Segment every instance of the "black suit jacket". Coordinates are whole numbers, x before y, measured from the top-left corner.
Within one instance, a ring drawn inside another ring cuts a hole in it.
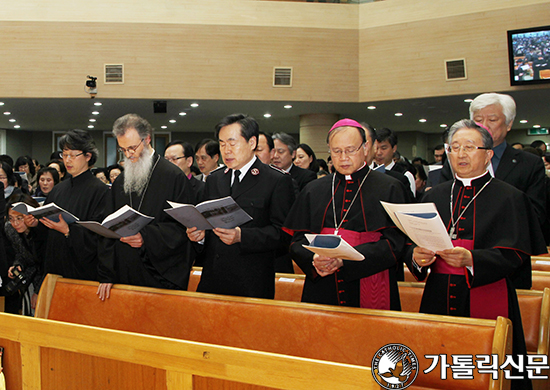
[[[297,182],[300,191],[310,182],[316,179],[317,175],[314,172],[307,169],[303,169],[294,165],[293,164],[289,172],[292,177]]]
[[[198,291],[221,294],[265,298],[273,298],[275,277],[274,264],[275,255],[281,244],[281,238],[284,233],[281,228],[289,210],[294,201],[294,193],[291,176],[265,164],[257,158],[253,165],[231,194],[231,169],[218,169],[211,174],[206,182],[205,193],[205,200],[215,199],[231,195],[241,208],[252,216],[253,220],[241,226],[241,242],[231,245],[226,245],[211,231],[206,232],[204,252],[204,266]]]

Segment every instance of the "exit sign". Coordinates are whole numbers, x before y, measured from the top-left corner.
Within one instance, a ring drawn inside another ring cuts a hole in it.
[[[527,135],[548,135],[549,133],[548,128],[532,128],[527,130]]]

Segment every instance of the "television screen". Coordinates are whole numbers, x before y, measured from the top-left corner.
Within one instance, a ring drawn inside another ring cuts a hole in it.
[[[550,26],[508,31],[509,62],[510,70],[511,85],[524,85],[544,83],[550,83]]]

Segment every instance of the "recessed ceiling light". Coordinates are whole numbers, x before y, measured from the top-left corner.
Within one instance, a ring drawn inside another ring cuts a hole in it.
[[[190,106],[194,108],[198,107],[200,105],[197,103],[191,103]]]
[[[94,125],[88,125],[89,130],[90,129],[93,129],[94,127]]]
[[[171,123],[176,123],[176,120],[172,119],[168,121]]]
[[[367,109],[372,110],[376,109],[376,106],[368,106]]]
[[[473,102],[473,99],[464,99],[464,102],[469,103]]]
[[[15,125],[14,127],[15,129],[19,129],[20,127],[20,125]]]
[[[399,117],[404,115],[402,114],[404,113],[397,112],[399,113],[395,113],[394,115]]]
[[[284,108],[287,109],[291,109],[292,107],[292,105],[284,105]]]
[[[533,125],[533,128],[539,128],[542,126],[540,125],[536,124],[538,125]]]
[[[520,123],[524,123],[522,124],[527,123],[528,123],[528,120],[520,120]]]
[[[102,103],[100,102],[95,102],[94,105],[97,106],[102,106]]]
[[[92,115],[99,115],[99,112],[98,111],[94,111],[93,110]]]
[[[445,124],[440,124],[439,126],[442,128],[446,128],[448,126]]]
[[[185,112],[180,112],[179,115],[181,116],[185,116],[188,114]]]
[[[0,106],[3,106],[5,103],[4,102],[0,102]]]
[[[2,114],[6,115],[10,115],[12,113],[8,111],[7,111]]]
[[[163,129],[167,129],[167,127],[168,126],[164,125],[160,127]]]
[[[10,119],[9,118],[9,122],[13,122],[11,123],[16,122],[16,119],[12,119],[14,118]]]
[[[270,118],[272,115],[268,113],[267,113],[263,115],[265,118]]]
[[[419,119],[419,122],[424,123],[428,121],[425,119]]]
[[[96,122],[96,119],[92,119],[94,118],[90,119],[89,118],[89,122]]]

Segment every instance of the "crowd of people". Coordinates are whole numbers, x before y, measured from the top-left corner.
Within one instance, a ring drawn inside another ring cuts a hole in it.
[[[546,252],[547,213],[548,179],[541,156],[516,149],[505,141],[515,118],[515,103],[509,95],[481,94],[470,104],[470,118],[455,122],[444,135],[444,144],[435,146],[432,168],[421,157],[410,162],[398,153],[398,136],[389,128],[378,129],[351,119],[341,119],[328,130],[326,141],[330,156],[328,162],[318,159],[310,146],[281,131],[272,135],[261,132],[253,117],[234,113],[222,119],[215,127],[215,139],[204,139],[195,146],[177,139],[166,146],[163,157],[152,148],[153,127],[137,114],[128,114],[116,120],[113,129],[123,161],[106,169],[94,168],[99,153],[89,132],[71,129],[60,140],[61,149],[45,168],[26,155],[14,162],[6,155],[0,159],[0,178],[4,191],[0,207],[6,214],[0,245],[2,293],[7,296],[6,311],[32,315],[41,282],[47,273],[99,282],[98,299],[110,299],[110,291],[114,283],[186,290],[192,265],[203,266],[199,292],[273,299],[276,272],[293,272],[293,260],[306,276],[302,300],[306,302],[394,310],[400,309],[397,281],[403,279],[404,263],[418,280],[427,279],[420,312],[481,318],[509,317],[514,323],[514,353],[525,354],[525,346],[515,288],[531,288],[530,256]],[[455,248],[436,252],[415,245],[398,229],[380,202],[400,203],[434,202]],[[103,237],[76,223],[68,223],[62,217],[38,220],[13,208],[21,202],[33,207],[52,202],[85,221],[99,221],[126,205],[155,219],[134,235],[115,239]],[[230,196],[253,219],[236,228],[204,230],[184,226],[166,214],[167,201],[189,204],[226,197]],[[361,262],[318,255],[303,247],[310,242],[306,234],[336,234],[344,239],[366,258]],[[547,148],[543,141],[533,148]]]

